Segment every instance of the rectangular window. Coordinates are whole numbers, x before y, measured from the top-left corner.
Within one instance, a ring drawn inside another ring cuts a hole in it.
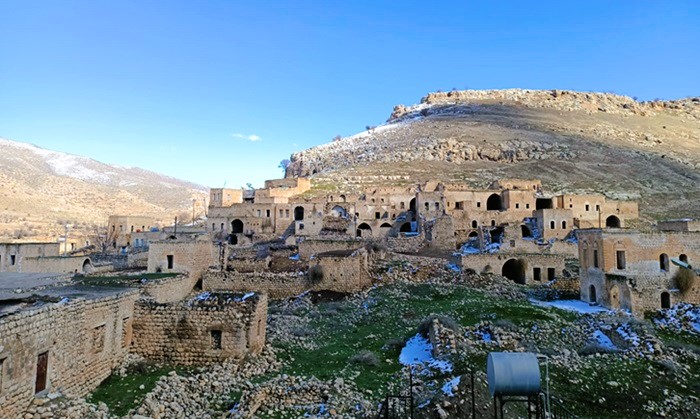
[[[93,353],[97,353],[102,352],[104,348],[105,330],[105,326],[104,324],[94,328],[92,332],[92,349]]]
[[[530,204],[528,202],[526,205],[526,209],[529,209],[530,208]]]
[[[555,268],[548,268],[547,271],[548,280],[550,281],[555,279]]]
[[[481,207],[481,202],[477,202],[477,206],[476,204],[477,208],[479,208]]]
[[[380,212],[375,212],[375,219],[380,219]]]
[[[625,251],[617,251],[616,253],[616,257],[617,269],[624,270],[626,267],[626,262]]]
[[[281,208],[279,211],[279,217],[282,218],[283,216],[283,211]]]
[[[215,223],[212,223],[212,231],[216,230],[215,229]]]
[[[222,331],[220,330],[211,330],[211,349],[217,350],[221,350],[222,348]]]
[[[290,214],[289,209],[286,209],[285,212],[285,218],[289,218],[290,216]]]
[[[15,265],[16,263],[16,255],[10,255],[10,263],[11,265]]]
[[[257,212],[257,217],[261,217],[261,213],[262,214],[260,209],[258,209]]]
[[[596,211],[600,212],[600,205],[596,204]]]
[[[590,211],[590,206],[591,205],[587,204],[585,206],[585,211]]]
[[[516,209],[519,209],[520,208],[520,204],[518,203],[516,203],[515,206]]]
[[[166,256],[167,260],[167,269],[173,269],[174,263],[174,255],[168,255]]]
[[[595,268],[598,268],[599,266],[598,255],[598,251],[599,250],[595,249],[593,251],[593,263]]]
[[[3,387],[4,370],[5,360],[7,358],[2,358],[4,359],[0,359],[0,394],[2,393]]]
[[[270,218],[271,214],[271,211],[270,210],[266,210],[266,217],[269,218]]]
[[[455,205],[455,209],[460,210],[464,209],[463,208],[463,203],[461,202],[456,202]]]
[[[538,267],[534,267],[533,270],[533,279],[536,281],[541,281],[541,268]]]

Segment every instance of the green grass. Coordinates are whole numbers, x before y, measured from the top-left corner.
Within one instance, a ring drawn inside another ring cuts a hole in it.
[[[89,402],[94,403],[104,402],[109,408],[111,413],[120,416],[126,415],[130,409],[137,407],[143,400],[146,394],[153,390],[157,381],[163,376],[174,370],[181,374],[186,374],[191,370],[187,368],[180,368],[148,366],[146,372],[133,373],[123,377],[113,374],[104,381],[99,386],[87,399]],[[139,389],[142,384],[145,389]]]

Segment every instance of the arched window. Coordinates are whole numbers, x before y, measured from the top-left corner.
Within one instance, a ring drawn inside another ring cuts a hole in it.
[[[567,229],[567,223],[566,221],[562,221],[561,223],[562,229],[565,229],[563,230]]]
[[[295,221],[299,221],[304,220],[304,208],[301,206],[296,206],[294,210],[294,219]]]
[[[688,258],[686,254],[680,254],[679,256],[679,260],[687,264],[688,262]]]
[[[232,227],[231,231],[234,235],[235,234],[243,233],[244,226],[242,221],[238,219],[232,221],[231,226]]]
[[[621,224],[620,219],[616,216],[612,215],[606,218],[606,227],[609,228],[620,228]]]
[[[667,254],[663,253],[659,256],[659,266],[661,271],[666,271],[666,273],[669,269],[669,258]]]
[[[551,221],[550,222],[550,229],[555,229],[556,227],[555,221],[553,220]]]
[[[477,228],[478,226],[478,222],[476,220],[472,220],[471,224],[472,228]]]
[[[596,289],[594,285],[590,285],[589,288],[589,301],[592,303],[598,302],[597,301]]]

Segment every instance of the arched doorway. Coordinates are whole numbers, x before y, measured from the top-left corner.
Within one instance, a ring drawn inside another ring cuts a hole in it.
[[[304,219],[304,208],[300,206],[294,208],[294,220],[296,221],[300,221]]]
[[[388,235],[390,232],[392,227],[391,224],[387,223],[383,223],[380,227],[380,233],[384,236]]]
[[[620,228],[621,225],[620,220],[617,216],[613,215],[612,215],[606,218],[606,227],[609,228]]]
[[[687,264],[688,262],[688,258],[686,254],[680,254],[679,256],[679,260]]]
[[[340,201],[342,202],[346,202],[346,196],[344,195],[340,195]]]
[[[400,228],[400,232],[405,233],[412,232],[411,224],[410,222],[406,222],[402,224]]]
[[[502,266],[502,275],[507,278],[510,279],[519,284],[526,284],[525,273],[525,265],[524,261],[516,259],[510,259]]]
[[[357,231],[357,236],[362,237],[371,237],[372,235],[372,231],[370,226],[366,223],[363,223],[358,226]]]
[[[87,273],[91,272],[92,268],[91,262],[90,259],[85,259],[82,265],[82,271],[83,273]]]
[[[414,198],[410,200],[409,206],[409,210],[412,214],[412,216],[411,220],[414,221],[416,220],[416,199]]]
[[[669,293],[665,291],[661,293],[661,308],[664,309],[670,309],[671,306],[670,295]]]
[[[620,307],[620,300],[619,302],[620,294],[619,289],[617,285],[616,285],[611,288],[610,293],[610,305],[612,309],[619,309]]]
[[[231,226],[231,231],[234,235],[235,234],[243,233],[243,228],[244,228],[242,220],[236,219],[232,221]]]
[[[502,203],[500,195],[496,194],[491,194],[487,200],[486,209],[489,210],[501,210],[502,208]]]
[[[532,232],[530,228],[526,225],[522,224],[524,225],[519,226],[521,227],[521,232],[522,238],[532,238]]]
[[[597,302],[597,298],[596,289],[594,285],[590,285],[589,288],[589,300],[591,303],[595,303]]]
[[[334,217],[341,218],[347,218],[347,213],[345,209],[343,207],[339,206],[334,206],[331,211],[331,215]]]

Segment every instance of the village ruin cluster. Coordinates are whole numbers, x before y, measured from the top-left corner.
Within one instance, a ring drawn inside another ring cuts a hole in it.
[[[407,186],[368,187],[361,193],[335,193],[311,196],[313,178],[287,178],[267,181],[262,189],[211,189],[207,217],[167,226],[156,225],[153,219],[136,214],[110,217],[103,243],[62,251],[59,243],[0,243],[0,417],[21,417],[40,399],[86,396],[131,356],[169,365],[190,366],[212,365],[262,354],[266,345],[269,302],[294,298],[309,291],[349,294],[364,292],[395,274],[390,267],[379,276],[377,267],[396,260],[443,265],[457,277],[506,278],[513,287],[546,287],[578,293],[582,302],[636,316],[685,303],[700,304],[700,283],[697,279],[700,256],[700,220],[659,220],[651,227],[640,222],[637,202],[610,199],[600,194],[553,194],[537,179],[500,179],[481,191],[467,185],[432,182]],[[447,333],[436,323],[434,334]]]

